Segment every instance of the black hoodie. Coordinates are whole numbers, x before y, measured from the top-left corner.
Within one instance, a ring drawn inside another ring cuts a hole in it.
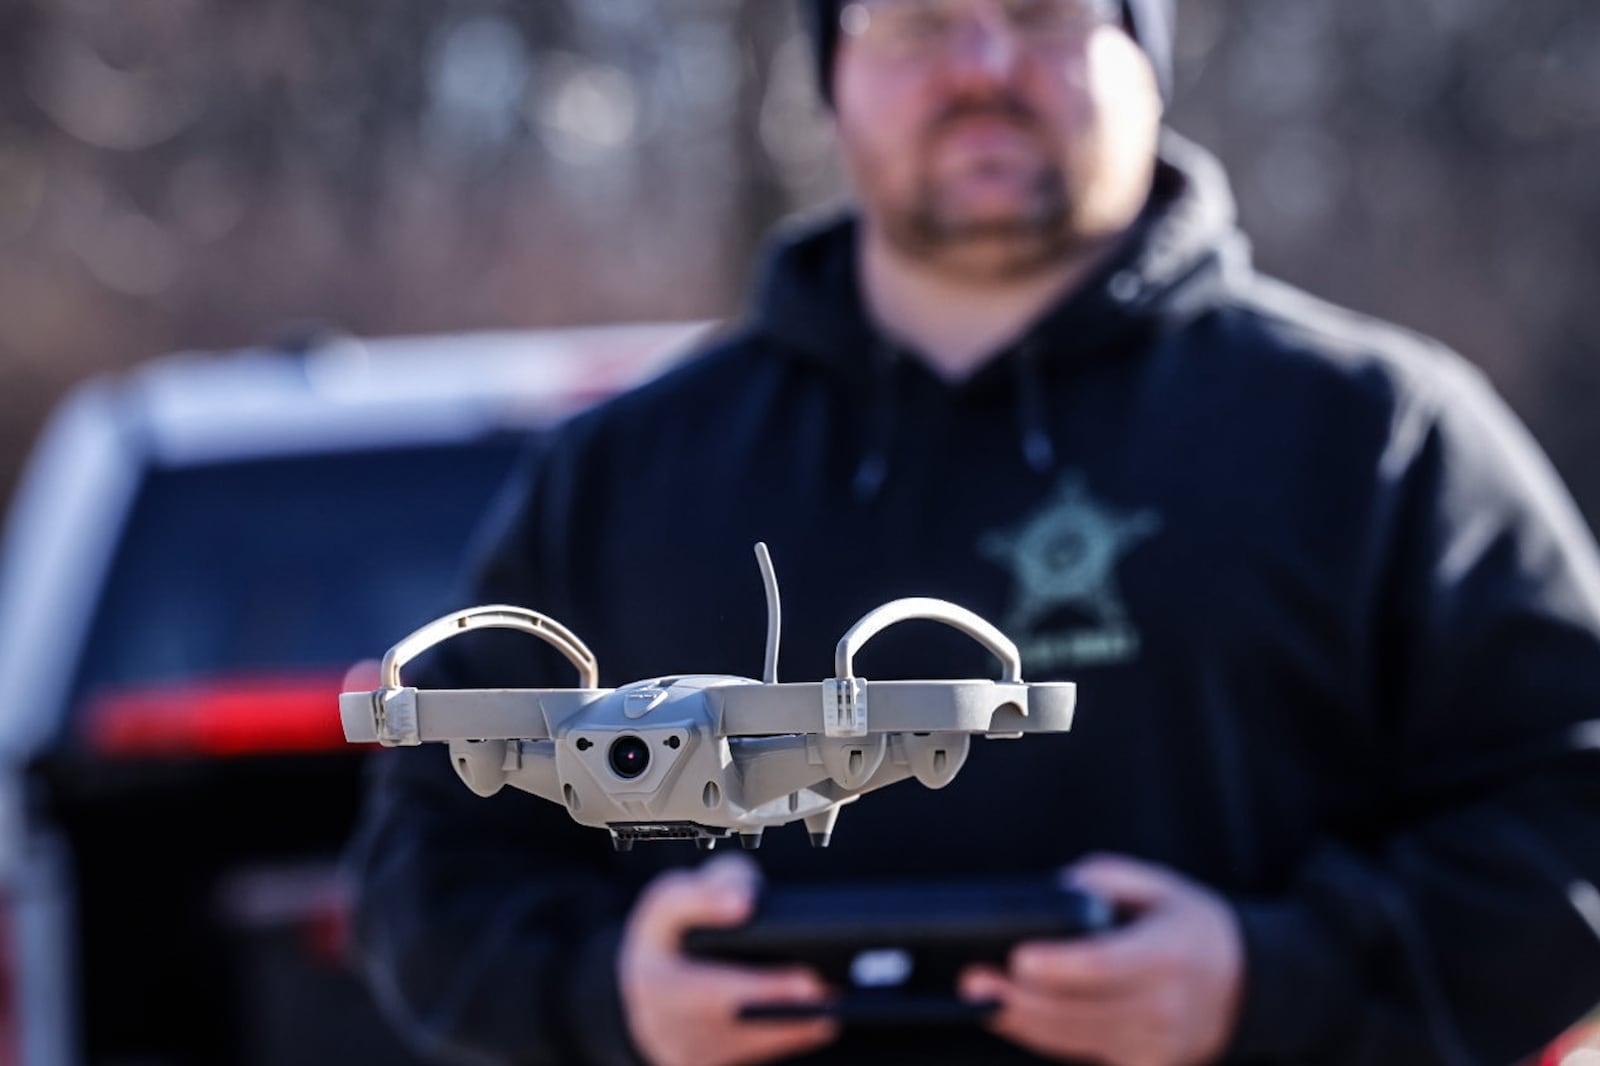
[[[1230,1060],[1347,1063],[1509,1063],[1531,1053],[1600,998],[1600,568],[1591,539],[1542,455],[1473,369],[1430,341],[1332,307],[1253,274],[1220,168],[1197,148],[1169,138],[1150,205],[1122,255],[968,380],[952,385],[879,336],[857,296],[854,223],[835,220],[780,244],[751,318],[692,364],[578,419],[536,451],[495,520],[468,601],[519,603],[559,617],[597,652],[604,685],[688,672],[761,676],[765,608],[750,545],[768,541],[785,591],[784,676],[829,677],[835,641],[867,609],[901,595],[943,596],[993,619],[1022,647],[1026,677],[1077,680],[1081,703],[1071,735],[976,745],[962,776],[942,792],[898,784],[844,810],[829,850],[811,851],[799,826],[768,832],[759,859],[773,882],[1046,872],[1096,850],[1165,863],[1214,887],[1238,910],[1248,973]],[[424,1045],[476,1061],[630,1063],[613,972],[619,925],[637,888],[660,868],[697,861],[692,847],[657,844],[614,856],[605,833],[575,826],[558,807],[520,794],[472,797],[432,747],[377,756],[363,826],[353,850],[359,943],[381,998]],[[564,684],[570,674],[517,636],[455,640],[416,679],[423,687]],[[988,676],[985,652],[952,632],[910,625],[882,634],[858,659],[865,677]],[[853,1035],[818,1061],[997,1062],[1022,1053],[981,1034],[903,1033],[887,1046]]]

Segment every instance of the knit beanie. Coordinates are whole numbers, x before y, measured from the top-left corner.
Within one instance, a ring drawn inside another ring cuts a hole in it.
[[[1175,19],[1174,0],[1122,0],[1124,15],[1131,32],[1150,58],[1164,98],[1169,99],[1171,94],[1173,35]],[[833,62],[839,31],[839,16],[846,0],[801,0],[816,49],[817,69],[822,96],[831,106]]]

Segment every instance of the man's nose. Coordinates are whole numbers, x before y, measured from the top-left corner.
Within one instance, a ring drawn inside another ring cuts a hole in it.
[[[967,20],[954,32],[950,48],[949,61],[952,71],[964,76],[990,80],[1007,80],[1014,74],[1023,57],[1024,47],[1015,30],[1002,16],[994,17],[984,14]]]

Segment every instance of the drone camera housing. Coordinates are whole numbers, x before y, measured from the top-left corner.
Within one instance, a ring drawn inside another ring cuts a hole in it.
[[[649,744],[636,734],[625,734],[612,741],[608,751],[608,759],[611,770],[621,779],[631,781],[642,775],[649,767],[651,754]]]

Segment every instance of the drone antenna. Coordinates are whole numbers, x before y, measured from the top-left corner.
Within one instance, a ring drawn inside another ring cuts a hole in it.
[[[767,631],[763,683],[776,685],[781,627],[781,605],[776,577],[768,548],[764,542],[759,542],[754,546],[765,590],[767,609]]]

